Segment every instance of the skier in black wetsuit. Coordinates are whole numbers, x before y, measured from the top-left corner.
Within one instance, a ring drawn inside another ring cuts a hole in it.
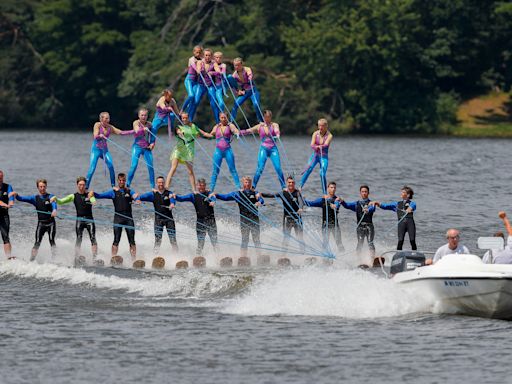
[[[14,203],[14,197],[12,194],[13,190],[11,185],[4,183],[4,173],[0,169],[0,231],[2,239],[4,245],[3,246],[5,254],[8,259],[12,257],[11,254],[12,248],[10,242],[9,234],[10,230],[10,222],[8,209],[12,207]]]
[[[153,202],[155,214],[154,228],[155,240],[154,249],[154,253],[157,254],[160,248],[162,240],[164,228],[166,229],[172,248],[176,253],[178,250],[176,234],[175,222],[172,211],[175,205],[176,201],[173,197],[173,193],[165,188],[165,179],[163,176],[159,176],[156,180],[157,189],[140,195],[139,200]]]
[[[397,250],[402,250],[405,237],[405,234],[408,233],[412,250],[417,250],[417,246],[415,241],[416,229],[413,214],[416,209],[416,203],[412,200],[414,193],[410,187],[404,186],[401,190],[401,196],[402,200],[388,203],[371,202],[375,205],[385,210],[391,210],[397,212],[398,222],[398,239]]]
[[[136,256],[135,231],[132,213],[132,203],[140,200],[135,192],[126,187],[126,175],[123,173],[118,173],[118,187],[115,187],[111,190],[101,193],[90,192],[90,196],[93,196],[98,199],[112,199],[115,211],[114,218],[114,225],[113,229],[114,233],[114,239],[112,247],[112,256],[117,256],[119,244],[121,237],[123,228],[125,229],[128,239],[132,259],[135,260]]]
[[[288,177],[286,183],[288,188],[276,193],[261,193],[261,196],[267,198],[279,198],[282,200],[283,208],[283,230],[284,234],[283,245],[285,249],[288,245],[289,239],[292,228],[301,246],[302,252],[306,248],[303,239],[303,223],[301,215],[305,204],[301,193],[295,186],[295,180],[292,176]]]
[[[336,195],[336,182],[330,182],[327,187],[327,195],[315,200],[304,200],[305,204],[312,207],[318,207],[322,208],[322,222],[323,244],[324,249],[328,249],[329,237],[331,234],[334,238],[339,252],[343,252],[344,250],[341,237],[341,230],[338,221],[338,215],[340,204]]]
[[[185,195],[173,195],[177,202],[191,202],[194,206],[197,216],[196,229],[197,239],[198,241],[196,253],[197,257],[201,255],[205,244],[206,234],[208,234],[212,245],[215,251],[217,251],[217,227],[214,212],[215,196],[209,197],[210,191],[206,189],[206,182],[204,178],[200,178],[197,182],[197,186],[198,192]]]
[[[264,204],[264,201],[261,197],[258,192],[252,189],[252,179],[248,176],[242,177],[243,189],[226,194],[214,194],[218,199],[224,201],[235,201],[238,203],[240,214],[241,246],[241,257],[246,257],[250,235],[252,235],[254,245],[258,252],[261,247],[260,236],[260,226],[258,208],[259,206]]]
[[[76,209],[76,214],[77,218],[75,227],[76,231],[75,256],[75,265],[78,264],[78,259],[82,242],[84,230],[87,230],[91,243],[93,261],[96,261],[97,251],[97,243],[95,235],[95,225],[92,213],[92,205],[95,201],[94,196],[90,197],[86,189],[86,178],[81,176],[77,178],[77,192],[64,197],[60,199],[56,197],[52,197],[51,202],[56,201],[59,206],[73,202]]]
[[[56,231],[56,225],[55,218],[57,215],[57,203],[49,201],[54,195],[47,193],[47,183],[46,179],[38,179],[36,182],[39,194],[30,196],[21,196],[16,193],[18,192],[12,192],[12,196],[15,196],[17,200],[32,204],[36,209],[38,219],[38,223],[35,236],[36,240],[32,249],[30,261],[35,260],[43,237],[45,233],[48,233],[49,240],[53,257],[56,253],[56,245],[55,241]]]
[[[373,214],[375,211],[375,206],[371,204],[371,200],[368,198],[369,194],[369,187],[363,184],[360,188],[360,200],[351,202],[347,202],[340,198],[339,200],[344,208],[352,210],[356,213],[357,225],[356,231],[358,243],[356,249],[358,255],[360,255],[366,237],[370,253],[373,258],[375,255],[374,236],[375,234],[373,222]]]

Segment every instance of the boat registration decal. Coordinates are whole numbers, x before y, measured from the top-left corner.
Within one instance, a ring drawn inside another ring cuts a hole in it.
[[[445,286],[456,287],[467,287],[469,286],[469,282],[468,281],[458,280],[444,280],[444,284]]]

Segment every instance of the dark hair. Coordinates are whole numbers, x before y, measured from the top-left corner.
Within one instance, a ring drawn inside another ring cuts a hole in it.
[[[290,174],[287,178],[287,182],[288,180],[292,180],[295,181],[294,177],[291,175]]]
[[[171,95],[173,94],[173,90],[169,88],[166,89],[162,91],[162,96],[164,96],[168,94]]]
[[[361,185],[359,189],[360,191],[364,188],[365,188],[369,191],[367,192],[370,192],[370,189],[368,185],[364,184],[362,185]]]
[[[328,186],[332,185],[336,186],[337,185],[336,182],[332,181],[328,183]]]
[[[118,176],[117,174],[118,179],[121,178],[126,178],[126,174],[124,173],[118,173]]]
[[[198,184],[206,184],[206,180],[203,178],[199,178],[197,181]]]
[[[166,179],[162,176],[159,176],[155,179],[159,180],[157,179],[164,179],[164,180]]]
[[[496,237],[500,237],[504,239],[505,239],[504,233],[500,231],[493,234],[495,235],[492,236]]]
[[[77,177],[76,182],[77,184],[82,181],[86,182],[86,178],[82,176],[78,176],[80,177]]]
[[[406,191],[407,195],[408,195],[409,199],[412,199],[414,195],[414,193],[413,189],[408,186],[404,186],[400,189]]]

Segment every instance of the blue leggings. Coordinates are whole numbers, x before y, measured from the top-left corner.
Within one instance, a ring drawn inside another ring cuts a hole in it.
[[[215,96],[217,101],[217,105],[218,113],[223,112],[225,112],[225,105],[223,91],[223,87],[222,85],[218,85],[215,91]]]
[[[269,156],[270,157],[282,188],[285,188],[285,182],[283,172],[281,166],[279,154],[277,146],[275,146],[269,149],[261,145],[259,150],[258,157],[258,164],[253,181],[253,186],[256,187],[259,180],[265,167],[266,162]]]
[[[136,144],[132,144],[132,158],[131,165],[130,169],[128,173],[127,183],[127,187],[130,187],[131,183],[133,179],[138,165],[139,158],[142,154],[144,156],[144,160],[146,164],[148,169],[149,179],[150,184],[153,189],[155,188],[155,181],[153,163],[153,156],[152,151],[146,148],[142,148]]]
[[[315,153],[313,153],[310,158],[308,162],[308,167],[303,173],[300,184],[301,188],[304,186],[308,178],[315,167],[319,163],[320,165],[320,175],[323,193],[324,195],[326,194],[327,182],[326,177],[328,166],[328,156],[321,156]]]
[[[213,192],[215,189],[217,179],[222,163],[222,161],[225,157],[230,172],[232,176],[237,189],[241,188],[238,174],[236,169],[235,160],[232,148],[229,148],[223,151],[216,147],[213,157],[213,167],[210,185],[210,190]]]
[[[171,125],[171,131],[174,135],[175,133],[175,114],[171,112],[171,113],[167,114],[162,118],[157,115],[156,113],[152,122],[152,128],[151,130],[152,134],[150,138],[150,143],[154,143],[155,141],[155,136],[157,135],[158,131],[162,126],[166,126],[167,128],[169,119],[170,119]]]
[[[97,163],[100,158],[103,159],[109,169],[111,185],[113,188],[115,185],[115,173],[112,158],[107,148],[103,149],[97,148],[94,142],[91,148],[90,160],[90,164],[89,169],[87,174],[86,187],[88,189],[92,180],[92,178],[96,169]]]
[[[260,110],[260,96],[258,90],[254,87],[253,89],[247,90],[246,89],[245,94],[237,97],[231,112],[231,119],[235,121],[237,114],[238,110],[245,101],[250,98],[254,107],[258,121],[263,122],[263,117]],[[253,92],[254,89],[254,94]]]
[[[198,84],[195,88],[195,95],[194,102],[189,111],[189,118],[192,122],[198,107],[205,93],[208,93],[209,102],[215,119],[218,124],[219,120],[218,114],[219,115],[218,109],[216,105],[216,101],[215,88],[213,85],[208,87],[202,84]]]
[[[182,110],[190,113],[190,108],[193,106],[194,102],[197,83],[197,81],[191,79],[189,74],[187,74],[184,83],[187,93],[188,96],[185,101],[182,107]]]

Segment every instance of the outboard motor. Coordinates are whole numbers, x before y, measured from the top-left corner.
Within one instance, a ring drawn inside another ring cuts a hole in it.
[[[414,251],[397,251],[393,257],[391,262],[390,273],[392,275],[402,272],[413,270],[417,268],[425,265],[426,258],[424,254],[420,252]]]

